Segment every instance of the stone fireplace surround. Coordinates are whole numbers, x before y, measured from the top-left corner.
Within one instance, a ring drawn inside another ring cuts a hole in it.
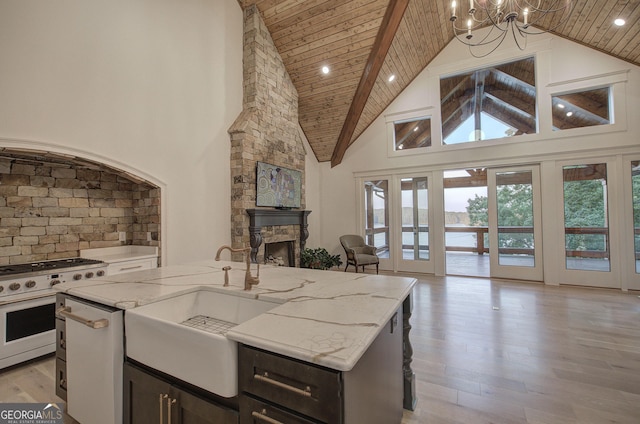
[[[296,240],[295,261],[299,265],[299,254],[307,239],[306,220],[309,211],[305,211],[305,150],[298,122],[298,94],[257,8],[254,4],[244,10],[243,85],[243,110],[229,129],[231,145],[230,165],[231,175],[231,243],[233,248],[245,248],[251,246],[251,258],[253,262],[264,263],[263,251],[257,250],[263,243]],[[297,170],[302,173],[301,196],[301,210],[254,209],[256,205],[256,165],[258,161],[265,162]],[[232,261],[242,261],[242,254],[232,254]],[[248,210],[254,210],[257,215],[251,216]],[[265,223],[264,216],[272,220]],[[258,224],[250,221],[258,219]]]
[[[251,251],[251,258],[252,262],[257,263],[264,262],[264,257],[259,257],[260,246],[262,245],[264,233],[269,237],[267,239],[269,243],[292,241],[296,241],[300,249],[295,249],[294,256],[294,264],[289,263],[289,266],[295,266],[300,264],[300,253],[304,249],[306,241],[309,235],[308,230],[307,218],[311,211],[301,210],[291,210],[247,209],[246,211],[250,218],[249,231],[251,235],[250,239]],[[270,228],[265,228],[263,233],[263,227],[272,227]]]

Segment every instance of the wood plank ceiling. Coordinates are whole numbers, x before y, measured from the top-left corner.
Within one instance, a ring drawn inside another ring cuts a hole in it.
[[[340,164],[345,150],[355,140],[438,54],[454,37],[448,18],[450,14],[450,0],[407,0],[382,0],[238,0],[242,7],[257,5],[299,95],[299,122],[317,159],[322,162],[331,161],[333,166]],[[568,20],[556,30],[554,34],[640,66],[640,0],[574,0],[573,10]],[[382,46],[388,48],[376,76],[371,70],[380,51],[371,51]],[[391,12],[404,11],[398,26],[388,25]],[[390,45],[384,46],[384,30],[396,32]],[[612,21],[619,17],[624,18],[628,24],[622,27],[615,26]],[[327,76],[321,70],[324,65],[332,70]],[[363,83],[369,83],[370,93],[363,89]],[[396,75],[392,82],[387,81],[390,75]],[[542,26],[554,25],[551,21]]]

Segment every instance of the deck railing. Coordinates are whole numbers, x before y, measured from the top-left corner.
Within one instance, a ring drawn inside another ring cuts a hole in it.
[[[566,250],[566,257],[587,258],[609,258],[609,229],[605,227],[564,227],[565,234],[578,235],[597,235],[605,237],[605,250]],[[469,252],[481,255],[485,253],[489,253],[489,249],[485,244],[488,234],[489,229],[487,226],[461,227],[445,226],[445,233],[470,233],[475,235],[475,244],[472,246],[446,246],[446,251],[459,252]],[[389,241],[389,226],[370,228],[366,229],[367,243],[373,245],[376,234],[386,233],[385,240]],[[523,234],[533,234],[533,227],[500,227],[500,233]],[[499,249],[499,252],[505,254],[520,254],[533,255],[534,252],[532,248],[508,248],[504,247]],[[387,251],[390,247],[385,243],[384,245],[377,246],[379,252]],[[413,233],[413,227],[405,227],[401,228],[403,233]],[[426,226],[420,226],[419,231],[424,232],[428,232],[429,228]],[[636,237],[640,237],[640,227],[633,230]],[[403,249],[411,250],[415,247],[412,245],[403,245]],[[635,254],[637,260],[640,260],[640,252],[636,251]],[[428,245],[421,246],[420,250],[428,250]]]

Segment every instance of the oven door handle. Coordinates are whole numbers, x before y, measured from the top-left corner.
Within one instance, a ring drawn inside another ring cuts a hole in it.
[[[93,329],[105,328],[109,326],[109,320],[106,319],[90,320],[73,313],[72,314],[71,307],[62,306],[56,310],[56,314],[61,316],[78,322]]]

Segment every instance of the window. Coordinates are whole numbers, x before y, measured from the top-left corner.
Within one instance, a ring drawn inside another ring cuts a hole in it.
[[[431,121],[430,116],[406,121],[398,121],[394,122],[394,150],[405,150],[431,146]]]
[[[610,87],[600,88],[552,96],[553,131],[610,124]]]
[[[440,79],[440,89],[443,145],[454,144],[509,137],[537,133],[535,61],[533,57],[477,70]]]

